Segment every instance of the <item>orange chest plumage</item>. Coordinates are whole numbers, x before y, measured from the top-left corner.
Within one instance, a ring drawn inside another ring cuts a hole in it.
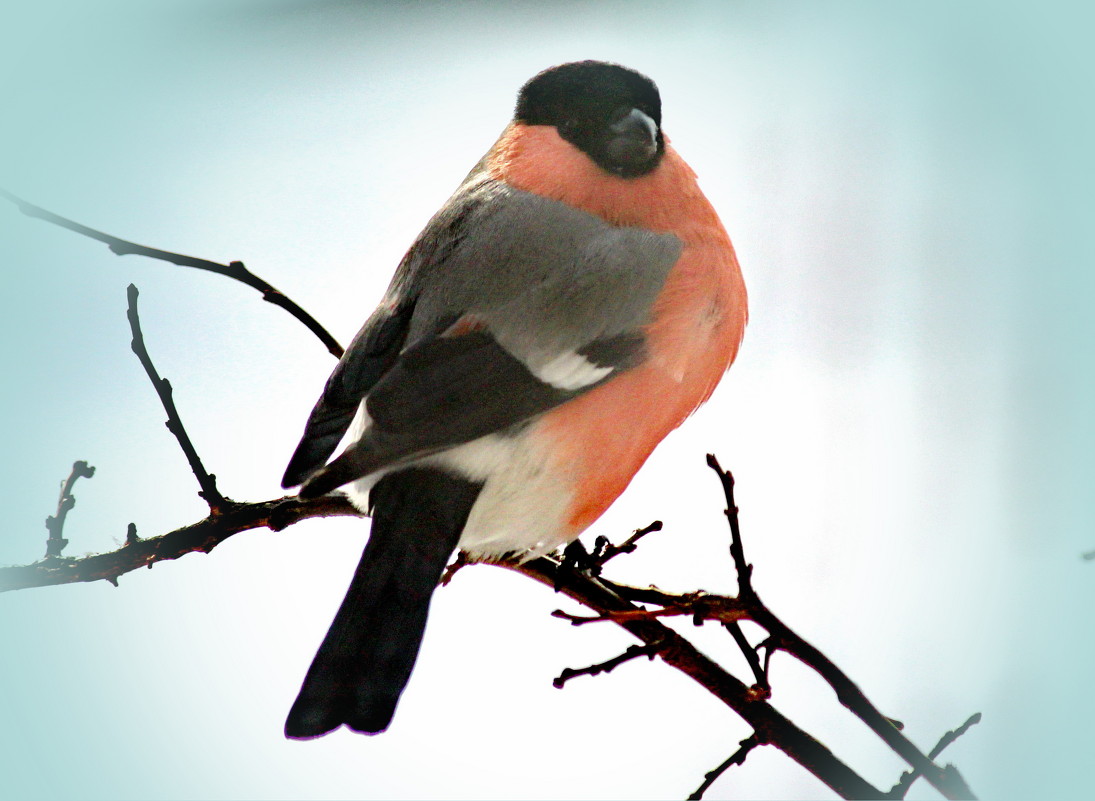
[[[547,126],[529,126],[513,123],[488,155],[487,170],[513,187],[545,196],[596,215],[614,225],[636,227],[675,235],[684,246],[654,306],[646,329],[648,357],[641,365],[547,414],[538,427],[538,435],[552,440],[552,450],[572,476],[576,491],[568,516],[569,525],[579,532],[599,516],[624,489],[657,444],[708,398],[737,353],[747,319],[747,294],[731,242],[715,212],[697,185],[695,174],[667,142],[661,164],[651,174],[626,180],[606,173]]]

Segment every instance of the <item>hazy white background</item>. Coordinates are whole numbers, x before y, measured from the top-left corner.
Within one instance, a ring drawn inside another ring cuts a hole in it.
[[[973,4],[171,2],[6,6],[0,18],[1,185],[63,215],[142,243],[224,261],[238,259],[299,301],[346,344],[374,305],[404,249],[508,121],[518,86],[546,65],[588,57],[627,63],[660,83],[666,132],[696,170],[736,244],[752,297],[752,319],[740,358],[710,403],[660,447],[623,497],[589,533],[619,538],[656,518],[667,525],[636,554],[613,562],[613,577],[675,589],[733,590],[719,486],[702,459],[711,450],[738,476],[745,544],[759,591],[777,613],[839,663],[925,749],[976,710],[986,719],[948,752],[983,798],[1089,796],[1091,635],[1095,566],[1079,559],[1095,542],[1089,518],[1093,434],[1090,372],[1092,67],[1079,6]],[[283,718],[350,578],[368,529],[364,521],[332,520],[237,535],[209,556],[194,555],[106,582],[0,595],[0,786],[14,798],[683,798],[750,730],[699,688],[660,663],[643,661],[553,690],[552,676],[619,653],[631,640],[612,628],[572,628],[548,615],[563,602],[532,582],[488,567],[465,571],[436,597],[420,662],[390,732],[372,739],[343,732],[305,744],[282,739]],[[0,208],[5,519],[0,564],[39,559],[59,483],[77,458],[97,466],[66,526],[70,556],[114,548],[131,520],[148,537],[201,518],[204,504],[129,344],[124,286],[137,282],[147,343],[203,458],[227,495],[244,501],[277,497],[280,474],[333,360],[302,326],[246,288],[218,277],[132,257],[118,259],[96,244]],[[809,673],[778,657],[774,663],[775,705],[885,790],[902,768]],[[825,787],[773,749],[760,749],[709,791],[709,798],[829,797]],[[703,647],[736,663],[729,645],[714,635]],[[919,783],[910,797],[936,797]]]

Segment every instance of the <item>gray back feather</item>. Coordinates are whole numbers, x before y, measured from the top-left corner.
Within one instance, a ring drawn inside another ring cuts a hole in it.
[[[600,218],[545,197],[519,190],[480,175],[473,175],[424,231],[421,240],[431,241],[430,251],[411,249],[392,285],[416,300],[407,345],[432,335],[454,319],[469,313],[484,322],[502,346],[534,369],[562,352],[577,350],[592,341],[636,330],[648,321],[650,310],[683,246],[676,237],[640,229],[612,226]]]

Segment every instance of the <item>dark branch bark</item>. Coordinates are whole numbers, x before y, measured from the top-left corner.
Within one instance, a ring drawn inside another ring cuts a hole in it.
[[[753,589],[751,581],[753,568],[745,560],[737,508],[734,493],[735,482],[731,472],[722,469],[714,454],[707,454],[707,465],[718,475],[722,485],[727,506],[724,513],[727,518],[731,535],[730,553],[736,570],[739,588],[738,597],[759,602]]]
[[[159,536],[146,539],[137,539],[134,526],[124,546],[112,552],[79,558],[54,558],[23,566],[0,567],[0,592],[70,583],[106,580],[116,584],[118,577],[142,567],[150,567],[156,562],[176,559],[188,553],[199,552],[207,553],[229,537],[239,532],[264,527],[276,531],[308,518],[334,516],[360,516],[360,512],[343,495],[333,495],[305,501],[293,496],[259,503],[239,503],[228,501],[218,516],[211,515],[200,521]]]
[[[707,790],[721,775],[733,765],[743,765],[749,753],[760,744],[755,735],[740,741],[738,750],[717,767],[705,774],[703,783],[688,797],[688,801],[700,801]]]
[[[128,307],[127,314],[132,334],[131,348],[144,368],[158,395],[167,416],[166,426],[176,438],[198,482],[200,489],[198,494],[207,502],[213,515],[219,515],[228,501],[217,488],[215,475],[207,472],[184,427],[173,400],[172,386],[168,380],[160,377],[147,351],[140,326],[137,303],[139,293],[136,285],[130,284],[128,288]]]
[[[637,548],[640,540],[649,533],[661,531],[663,527],[662,521],[655,521],[640,529],[635,530],[631,536],[621,545],[615,545],[609,541],[607,537],[597,536],[593,551],[590,555],[593,575],[599,575],[605,564],[617,556],[634,552]]]
[[[928,754],[929,759],[935,760],[946,748],[964,734],[974,725],[978,724],[982,717],[980,713],[975,713],[956,729],[946,732]],[[915,769],[903,774],[899,780],[885,797],[889,799],[903,799],[921,773]],[[955,770],[952,765],[946,767],[950,770]]]
[[[750,615],[749,609],[738,599],[697,592],[672,597],[673,601],[660,609],[653,610],[636,608],[620,612],[611,612],[593,616],[574,615],[557,609],[552,614],[577,626],[593,623],[614,622],[631,619],[651,619],[678,616],[691,616],[698,625],[707,620],[715,620],[723,622],[732,622],[742,619],[748,619]],[[621,596],[631,601],[637,600],[625,594]],[[606,586],[624,587],[606,582]]]
[[[182,266],[211,272],[233,279],[261,292],[264,300],[285,310],[310,330],[336,358],[341,358],[344,349],[333,336],[312,316],[278,289],[249,271],[241,261],[233,261],[226,265],[208,260],[143,246],[102,232],[60,216],[28,202],[1,188],[0,195],[15,204],[24,215],[42,220],[103,243],[116,255],[138,255]]]
[[[639,646],[637,645],[630,646],[624,653],[606,661],[582,668],[565,668],[553,681],[553,686],[558,689],[562,689],[568,681],[579,676],[586,675],[593,676],[610,672],[618,666],[635,659],[645,656],[652,660],[660,648],[657,644]]]
[[[116,551],[77,559],[53,559],[25,566],[0,568],[0,591],[99,580],[116,581],[124,573],[194,552],[208,552],[233,534],[256,528],[279,530],[309,517],[361,514],[343,495],[333,495],[305,501],[292,496],[262,503],[237,503],[228,501],[222,513],[157,537],[131,541]],[[882,793],[859,776],[820,743],[750,692],[749,688],[694,648],[686,639],[656,620],[623,618],[617,623],[649,646],[658,648],[663,661],[690,676],[752,724],[762,742],[773,742],[844,798],[874,798]],[[523,573],[553,588],[557,583],[566,595],[603,614],[642,613],[598,578],[568,570],[560,572],[558,562],[544,557],[524,563],[506,563],[499,566]]]
[[[828,748],[786,718],[771,705],[755,696],[746,685],[696,649],[687,639],[655,619],[627,617],[626,613],[643,612],[617,594],[598,578],[570,570],[560,571],[558,562],[546,556],[520,564],[506,563],[501,566],[527,575],[550,587],[558,586],[567,596],[605,615],[625,613],[616,623],[649,646],[659,646],[659,656],[667,664],[686,674],[732,709],[752,726],[760,743],[773,743],[843,798],[869,799],[881,797],[881,792],[835,756]]]
[[[724,628],[729,632],[741,651],[754,675],[756,682],[753,689],[766,699],[771,697],[771,689],[768,678],[768,659],[762,667],[756,650],[748,641],[741,629],[740,625],[735,621],[723,623]]]
[[[749,618],[769,632],[769,650],[776,648],[787,652],[813,669],[833,688],[839,701],[862,721],[915,770],[920,772],[929,783],[948,799],[974,798],[972,791],[954,767],[941,768],[922,752],[885,716],[875,707],[853,681],[817,649],[793,631],[763,604],[752,587],[752,566],[745,561],[734,494],[734,480],[730,473],[722,469],[714,455],[708,454],[708,465],[719,475],[727,505],[726,514],[731,532],[730,552],[738,572],[739,590],[738,600],[747,605]]]
[[[509,563],[500,566],[520,572],[554,588],[557,584],[566,595],[606,616],[617,616],[617,623],[660,654],[662,660],[694,679],[743,717],[755,729],[760,742],[775,744],[844,798],[879,798],[882,793],[838,759],[823,745],[784,717],[745,685],[695,649],[687,640],[655,619],[643,616],[643,612],[616,593],[610,582],[572,571],[559,572],[559,562],[543,557],[523,564]],[[125,546],[113,552],[77,559],[54,559],[20,567],[0,568],[0,591],[104,579],[116,583],[118,577],[135,569],[197,551],[207,553],[234,533],[264,527],[277,531],[309,517],[361,514],[344,496],[334,495],[306,501],[292,496],[261,503],[237,503],[228,501],[222,513],[157,537],[138,540],[130,537]]]
[[[76,480],[82,477],[91,478],[95,472],[95,468],[91,466],[85,461],[75,461],[68,477],[62,484],[55,515],[47,517],[45,524],[48,532],[46,552],[46,558],[60,557],[62,551],[69,542],[63,536],[63,529],[67,514],[74,506],[76,497],[71,493]]]

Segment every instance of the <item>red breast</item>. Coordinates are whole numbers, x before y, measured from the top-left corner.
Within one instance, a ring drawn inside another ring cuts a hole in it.
[[[684,246],[653,308],[651,321],[646,327],[648,357],[644,363],[548,413],[537,427],[537,437],[549,437],[557,466],[574,479],[576,493],[568,513],[573,536],[590,525],[620,495],[657,444],[708,398],[736,355],[747,320],[747,294],[732,244],[718,217],[697,184],[695,174],[665,139],[665,153],[657,169],[646,175],[628,180],[609,174],[560,137],[554,127],[512,123],[492,149],[486,166],[492,176],[514,187],[567,203],[619,226],[631,226],[676,235]]]

